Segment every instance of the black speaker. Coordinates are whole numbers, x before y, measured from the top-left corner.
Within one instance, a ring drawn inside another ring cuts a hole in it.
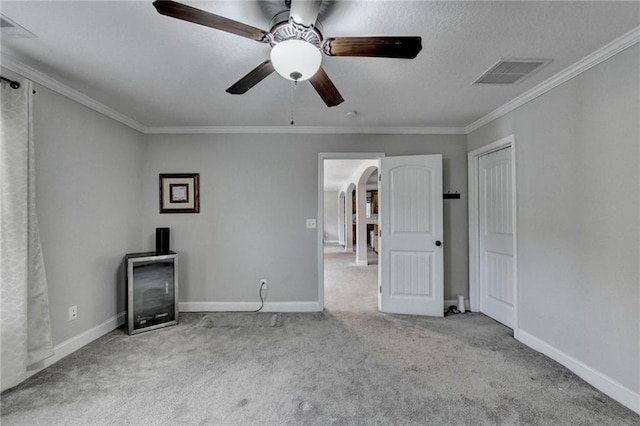
[[[170,228],[156,228],[156,254],[166,254],[170,253]]]

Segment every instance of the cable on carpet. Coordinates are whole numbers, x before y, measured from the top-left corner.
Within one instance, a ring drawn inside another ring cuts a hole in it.
[[[262,293],[262,290],[265,285],[265,283],[261,283],[260,287],[259,288],[259,295],[261,302],[261,307],[256,310],[252,311],[250,311],[255,313],[260,311],[263,309],[264,305],[264,301]]]
[[[457,307],[456,305],[451,305],[445,313],[444,316],[459,314],[463,314]],[[469,310],[467,310],[463,313],[472,312]]]

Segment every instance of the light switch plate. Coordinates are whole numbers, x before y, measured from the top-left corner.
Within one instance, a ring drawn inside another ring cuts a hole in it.
[[[316,219],[306,219],[306,228],[309,229],[315,229],[316,227]]]

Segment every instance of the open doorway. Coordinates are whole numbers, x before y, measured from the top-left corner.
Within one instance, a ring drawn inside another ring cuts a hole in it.
[[[377,310],[378,268],[377,240],[378,230],[378,181],[379,159],[385,154],[375,153],[337,153],[335,154],[320,154],[319,171],[319,236],[320,244],[318,248],[319,260],[320,298],[323,306],[332,311],[352,311]]]

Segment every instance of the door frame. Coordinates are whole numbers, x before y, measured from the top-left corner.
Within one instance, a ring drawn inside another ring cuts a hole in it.
[[[317,251],[318,273],[318,298],[320,310],[324,310],[324,246],[323,242],[324,230],[324,160],[355,159],[364,159],[362,160],[375,159],[379,160],[385,156],[384,152],[334,152],[324,153],[322,152],[318,154],[318,190],[317,231]]]
[[[518,316],[518,289],[517,234],[517,199],[516,144],[515,135],[512,134],[468,153],[468,186],[469,202],[468,206],[469,228],[469,295],[471,311],[479,311],[480,305],[480,248],[479,205],[479,158],[485,155],[511,146],[512,183],[513,258],[514,307],[514,334],[518,329],[519,325]]]

